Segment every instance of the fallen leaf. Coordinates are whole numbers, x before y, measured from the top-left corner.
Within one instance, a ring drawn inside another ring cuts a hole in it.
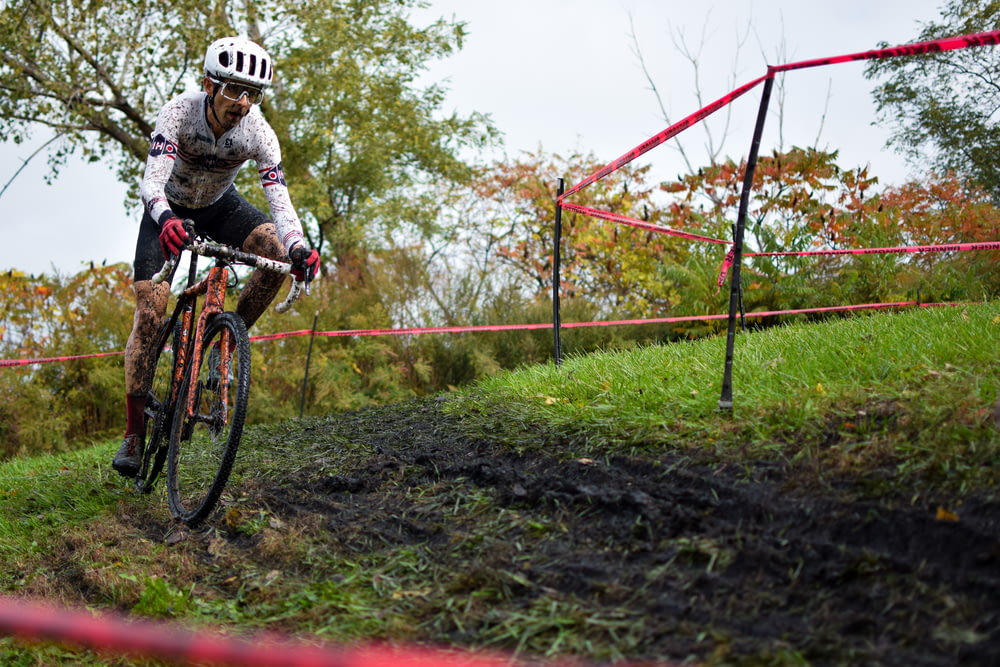
[[[959,522],[959,516],[939,505],[936,512],[936,520],[941,521],[946,521]]]
[[[431,589],[427,587],[426,589],[403,591],[396,591],[392,593],[392,599],[399,599],[411,597],[423,597],[430,593]]]
[[[172,533],[166,537],[165,542],[168,545],[175,545],[186,540],[188,536],[187,531],[183,530],[179,530],[173,533]]]

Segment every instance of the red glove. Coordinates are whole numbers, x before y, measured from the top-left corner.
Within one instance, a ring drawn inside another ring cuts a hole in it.
[[[320,256],[317,250],[313,249],[309,250],[301,246],[296,246],[290,252],[290,257],[292,261],[292,266],[291,273],[297,281],[302,281],[311,282],[319,272],[320,268]]]
[[[189,237],[183,226],[182,219],[175,217],[170,217],[162,224],[159,239],[162,253],[165,259],[169,259],[173,256],[180,254],[189,240]]]

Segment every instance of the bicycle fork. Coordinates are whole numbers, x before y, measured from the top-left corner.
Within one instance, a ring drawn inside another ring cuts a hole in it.
[[[192,385],[196,383],[201,369],[205,330],[211,317],[224,312],[227,279],[225,267],[216,265],[210,268],[208,276],[196,285],[189,288],[184,293],[193,295],[205,293],[205,303],[197,322],[193,344],[189,348],[195,353],[191,355],[190,377]],[[232,359],[228,352],[232,343],[228,329],[222,329],[219,344],[220,381],[218,389],[219,397],[220,417],[223,423],[228,422],[228,409],[229,375]],[[188,419],[195,419],[197,415],[197,404],[201,393],[192,386],[187,393],[185,409]]]

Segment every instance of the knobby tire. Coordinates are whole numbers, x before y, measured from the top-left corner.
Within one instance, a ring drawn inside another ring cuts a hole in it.
[[[170,399],[172,381],[176,365],[180,339],[179,322],[175,317],[170,317],[163,323],[157,337],[157,343],[152,364],[153,373],[144,410],[146,437],[139,472],[135,479],[135,490],[144,493],[149,493],[161,471],[166,458],[171,416],[173,409]]]
[[[192,377],[195,365],[191,359],[177,400],[170,436],[167,460],[168,501],[172,515],[193,527],[208,517],[215,507],[230,476],[241,437],[246,414],[250,384],[250,345],[246,328],[241,318],[234,313],[227,312],[214,316],[207,325],[201,350],[196,352],[200,357],[197,377]],[[227,348],[219,344],[225,336],[232,342],[230,357],[231,379],[219,370],[226,352],[214,358],[211,350]],[[193,416],[187,410],[188,396],[194,391],[195,409]]]

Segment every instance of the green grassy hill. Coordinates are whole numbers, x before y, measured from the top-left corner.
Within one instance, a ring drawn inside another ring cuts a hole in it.
[[[997,470],[1000,456],[1000,303],[861,316],[739,334],[736,347],[733,412],[717,410],[724,351],[723,339],[601,353],[499,375],[465,390],[423,401],[248,429],[223,506],[207,525],[191,531],[171,521],[162,491],[139,497],[109,469],[115,442],[68,454],[8,462],[0,466],[0,591],[99,610],[110,609],[233,633],[268,630],[331,641],[381,640],[509,651],[525,658],[567,656],[593,661],[696,660],[709,664],[989,664],[1000,652],[1000,534]],[[134,664],[65,647],[29,645],[0,640],[3,664]]]

